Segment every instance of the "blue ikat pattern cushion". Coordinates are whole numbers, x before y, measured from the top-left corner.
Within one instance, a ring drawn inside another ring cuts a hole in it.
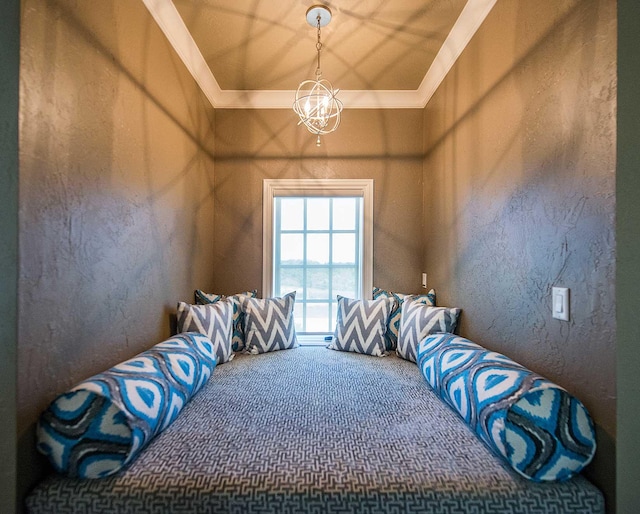
[[[207,293],[201,290],[195,290],[194,295],[196,304],[203,305],[215,303],[226,298],[234,300],[233,325],[232,346],[233,352],[245,350],[244,319],[244,314],[240,306],[241,300],[245,298],[256,298],[257,294],[257,290],[248,291],[226,296],[221,294]]]
[[[428,306],[436,306],[436,294],[433,288],[426,294],[418,295],[414,295],[402,293],[391,292],[374,286],[372,293],[373,299],[384,298],[394,298],[396,303],[389,316],[385,335],[386,351],[396,350],[398,341],[398,336],[401,318],[401,309],[405,299],[410,297],[413,300]]]
[[[57,397],[42,414],[37,424],[37,447],[48,459],[58,472],[74,478],[99,478],[112,475],[128,465],[155,436],[173,422],[187,402],[205,385],[216,365],[216,358],[211,340],[199,333],[183,333],[169,339],[136,356],[82,382],[67,392]]]
[[[429,384],[442,399],[457,412],[483,442],[523,477],[537,482],[566,480],[578,473],[592,460],[596,449],[595,428],[587,410],[581,402],[562,388],[499,353],[492,352],[462,337],[443,333],[429,336],[420,343],[418,351],[418,366]]]

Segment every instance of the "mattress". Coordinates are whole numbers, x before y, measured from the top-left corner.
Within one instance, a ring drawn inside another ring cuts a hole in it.
[[[393,356],[375,357],[329,350],[323,347],[304,347],[259,355],[239,354],[230,362],[217,366],[208,384],[186,406],[176,421],[157,437],[128,468],[111,477],[93,480],[70,479],[53,474],[40,483],[26,498],[27,511],[32,514],[131,513],[467,513],[604,513],[604,501],[601,492],[581,475],[562,483],[534,483],[519,476],[489,450],[462,420],[431,391],[415,364]]]

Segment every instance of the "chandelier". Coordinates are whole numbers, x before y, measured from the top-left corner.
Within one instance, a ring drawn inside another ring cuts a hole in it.
[[[314,5],[307,10],[306,17],[308,23],[317,28],[317,67],[315,73],[315,80],[303,80],[297,89],[293,109],[300,118],[298,125],[304,124],[310,132],[317,135],[316,145],[321,146],[320,136],[334,131],[339,127],[343,105],[336,97],[340,89],[334,90],[330,82],[322,77],[320,66],[320,56],[322,47],[321,38],[321,27],[327,25],[331,19],[331,12],[329,8],[323,5]]]

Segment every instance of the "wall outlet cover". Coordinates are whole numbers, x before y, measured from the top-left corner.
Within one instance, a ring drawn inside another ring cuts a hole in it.
[[[552,287],[552,314],[553,318],[565,321],[569,321],[569,288]]]

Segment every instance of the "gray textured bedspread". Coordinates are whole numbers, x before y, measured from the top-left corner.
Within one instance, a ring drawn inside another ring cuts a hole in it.
[[[581,476],[564,483],[540,484],[524,480],[506,467],[432,391],[422,377],[416,365],[393,356],[381,358],[333,351],[320,347],[304,347],[261,355],[239,355],[231,362],[218,366],[208,384],[189,403],[175,422],[154,440],[131,466],[116,476],[97,480],[75,480],[53,475],[40,484],[26,499],[29,513],[308,513],[523,513],[604,513],[604,500],[598,490]]]

